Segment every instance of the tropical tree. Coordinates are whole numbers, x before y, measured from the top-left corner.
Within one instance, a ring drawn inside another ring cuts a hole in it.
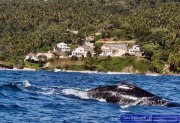
[[[102,49],[101,51],[101,46],[104,44],[100,43],[95,43],[94,46],[94,50],[97,56],[99,56],[100,53],[101,55]]]

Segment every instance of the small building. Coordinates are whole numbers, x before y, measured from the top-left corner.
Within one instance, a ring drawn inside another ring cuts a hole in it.
[[[111,47],[107,45],[103,45],[101,48],[102,52],[100,55],[101,56],[112,56],[113,55],[113,51]]]
[[[69,57],[75,56],[80,57],[85,56],[83,57],[87,57],[87,51],[84,49],[86,48],[84,48],[80,46],[81,47],[76,48],[73,52],[72,50],[72,53]]]
[[[40,62],[39,61],[38,57],[34,54],[32,53],[30,53],[26,55],[24,61],[26,61],[34,63]]]
[[[101,47],[102,53],[101,52],[100,56],[105,56],[120,57],[122,56],[126,53],[127,49],[127,45],[125,44],[105,44]]]
[[[54,47],[54,50],[55,52],[60,51],[65,52],[69,52],[71,49],[67,44],[62,42],[63,43],[59,43],[55,46],[57,47]]]
[[[135,56],[139,56],[141,54],[142,56],[142,53],[140,49],[140,46],[138,45],[134,45],[133,47],[128,50],[129,55]]]

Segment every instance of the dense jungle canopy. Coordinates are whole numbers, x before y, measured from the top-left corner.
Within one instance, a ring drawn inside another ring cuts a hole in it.
[[[47,51],[52,48],[52,45],[61,41],[68,43],[75,43],[79,40],[102,29],[111,25],[111,29],[106,28],[104,37],[116,37],[120,39],[136,39],[138,44],[142,47],[145,52],[147,59],[157,66],[161,67],[162,64],[169,64],[173,71],[180,72],[180,1],[178,0],[0,0],[0,59],[1,61],[22,59],[25,54],[29,52]],[[80,31],[77,35],[65,32],[68,29]]]

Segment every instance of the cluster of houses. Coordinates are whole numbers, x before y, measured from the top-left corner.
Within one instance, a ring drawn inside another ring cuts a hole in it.
[[[82,45],[80,45],[76,48],[72,50],[69,45],[63,42],[57,44],[53,47],[53,51],[49,51],[46,53],[39,53],[35,54],[31,53],[27,54],[25,58],[25,61],[34,62],[39,62],[39,57],[43,57],[43,56],[47,58],[47,60],[51,59],[53,58],[55,53],[58,54],[59,58],[66,58],[74,56],[79,57],[83,57],[81,56],[87,57],[87,53],[89,52],[93,55],[91,56],[95,55],[94,48],[94,38],[90,36],[85,39],[85,43]],[[134,45],[130,48],[128,48],[128,45],[124,43],[125,44],[119,44],[113,43],[115,44],[104,43],[101,48],[102,52],[101,52],[100,56],[105,57],[103,56],[119,57],[124,56],[122,55],[128,54],[132,56],[139,56],[139,57],[143,56],[143,52],[141,52],[140,47],[139,45]],[[67,52],[70,52],[71,54],[72,55],[67,55]]]

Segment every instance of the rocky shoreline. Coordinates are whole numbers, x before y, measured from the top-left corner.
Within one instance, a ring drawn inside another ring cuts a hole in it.
[[[101,71],[103,72],[99,71],[81,71],[67,70],[55,69],[52,71],[57,72],[70,72],[79,73],[83,73],[98,74],[139,74],[151,76],[156,76],[169,75],[176,76],[180,76],[180,74],[176,74],[172,73],[166,74],[152,73],[149,72],[145,73],[141,74],[143,73],[128,72],[113,72],[109,71],[105,72]]]
[[[45,71],[61,72],[71,72],[82,73],[97,74],[142,74],[152,76],[158,76],[167,75],[180,76],[180,74],[172,73],[168,73],[164,74],[156,73],[148,72],[150,71],[143,73],[141,73],[136,70],[131,70],[133,69],[129,70],[128,68],[128,71],[127,68],[124,69],[120,72],[104,71],[90,71],[86,70],[80,71],[70,70],[54,69],[48,69],[50,70],[46,69],[41,69]],[[0,70],[7,70],[12,71],[10,70],[15,71],[39,71],[38,69],[26,68],[21,68],[23,69],[16,68],[12,66],[4,65],[0,64]]]

